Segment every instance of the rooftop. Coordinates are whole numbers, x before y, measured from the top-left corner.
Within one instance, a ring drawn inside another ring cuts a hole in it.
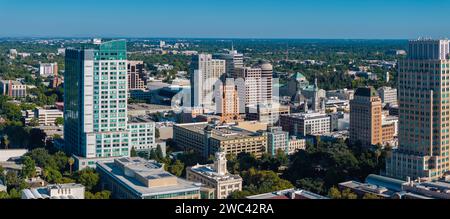
[[[142,158],[136,157],[131,158],[127,157],[122,157],[124,158],[115,159],[114,162],[98,162],[97,167],[100,171],[107,174],[115,180],[118,181],[136,195],[141,196],[157,195],[171,193],[198,190],[200,187],[194,183],[179,178],[165,171],[162,164],[152,160],[146,160]]]
[[[83,193],[83,197],[77,197],[71,192],[66,192],[69,194],[61,195],[52,195],[51,192],[53,190],[59,190],[57,191],[68,189],[82,189],[81,191],[84,193],[84,186],[80,184],[72,183],[69,183],[65,184],[50,184],[45,187],[34,188],[26,189],[22,190],[22,199],[79,199],[84,197]]]
[[[152,117],[146,116],[130,116],[128,120],[129,125],[130,124],[135,123],[146,123],[155,122],[150,118]]]
[[[206,122],[205,122],[200,123],[177,124],[175,126],[183,127],[184,128],[193,132],[204,134],[205,130],[209,130],[212,131],[212,138],[214,138],[220,140],[230,140],[246,138],[255,137],[261,135],[259,133],[248,131],[249,130],[240,129],[234,126],[226,125],[213,125]]]
[[[277,191],[266,193],[250,196],[245,197],[248,199],[329,199],[329,198],[304,190],[299,189],[295,189],[291,188],[293,189],[289,189]]]
[[[169,111],[171,110],[171,106],[170,106],[155,104],[138,103],[136,104],[128,104],[128,110],[139,110],[156,111]]]
[[[376,90],[371,86],[367,87],[363,87],[357,88],[354,95],[356,96],[360,96],[371,97],[378,96],[378,94]]]
[[[201,165],[198,164],[190,168],[192,171],[207,177],[216,181],[223,181],[238,180],[242,180],[242,179],[239,175],[235,175],[227,172],[225,175],[219,175],[219,173],[214,169],[212,164],[202,165]]]
[[[328,115],[324,113],[316,112],[310,112],[306,113],[293,113],[289,115],[283,115],[281,116],[286,116],[291,118],[306,119],[312,119],[323,118],[328,117]]]
[[[366,193],[370,193],[374,194],[388,198],[392,196],[395,192],[384,187],[366,183],[363,183],[355,181],[349,181],[340,183],[339,182],[339,186],[342,186],[348,188]]]

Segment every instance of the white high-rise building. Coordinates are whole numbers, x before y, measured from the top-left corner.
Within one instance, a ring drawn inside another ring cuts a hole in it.
[[[193,57],[191,65],[191,99],[192,105],[197,107],[200,106],[214,110],[215,108],[213,102],[214,92],[214,85],[225,72],[225,60],[213,59],[211,54],[200,54]]]

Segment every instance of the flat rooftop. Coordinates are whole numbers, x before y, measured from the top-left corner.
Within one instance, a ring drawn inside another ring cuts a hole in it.
[[[227,125],[219,125],[215,126],[206,122],[202,122],[204,123],[197,123],[179,124],[175,125],[181,127],[182,127],[193,132],[204,134],[204,130],[208,128],[212,131],[212,138],[214,138],[220,140],[229,140],[247,138],[259,136],[261,135],[258,133],[249,131],[235,127]]]
[[[283,190],[266,193],[250,196],[245,197],[248,199],[330,199],[326,197],[315,193],[313,193],[305,190],[297,189],[285,189],[287,190]]]
[[[97,162],[97,168],[104,173],[107,174],[115,180],[120,182],[124,186],[133,193],[138,196],[147,196],[164,194],[199,190],[200,187],[195,183],[176,177],[168,172],[164,171],[163,165],[155,161],[149,160],[148,161],[142,158],[137,157],[131,158],[124,157],[115,160],[115,162]],[[147,179],[161,179],[167,177],[175,177],[177,182],[175,185],[161,186],[147,186],[136,178],[125,174],[123,166],[126,166],[127,172],[138,175]]]
[[[129,116],[128,122],[129,124],[136,123],[144,123],[155,122],[150,118],[152,117],[146,116]]]
[[[313,119],[324,118],[328,117],[328,115],[324,113],[316,112],[310,112],[306,113],[295,113],[288,115],[281,115],[283,116],[290,117],[290,118],[307,119]]]
[[[170,106],[155,104],[138,103],[136,104],[128,104],[128,110],[140,110],[155,111],[159,110],[164,111],[169,111],[171,110],[171,106]]]
[[[385,197],[390,197],[396,192],[383,187],[371,184],[358,182],[356,181],[348,181],[346,182],[339,183],[339,186],[341,186],[363,192],[376,194]]]

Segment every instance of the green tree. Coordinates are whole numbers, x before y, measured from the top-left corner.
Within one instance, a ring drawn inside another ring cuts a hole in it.
[[[40,126],[39,125],[39,120],[36,118],[32,118],[29,123],[28,125],[32,127]]]
[[[173,164],[168,167],[168,171],[173,174],[177,176],[178,177],[182,175],[184,169],[184,165],[180,160],[176,160]]]
[[[328,193],[328,197],[330,197],[332,199],[342,199],[342,195],[339,189],[333,186],[329,191]]]
[[[156,160],[158,160],[158,158],[156,154],[156,152],[153,148],[151,149],[150,150],[149,155],[149,159]]]
[[[95,194],[96,199],[110,199],[111,195],[111,192],[106,190],[102,190],[104,191],[98,192]]]
[[[342,193],[342,198],[345,199],[357,199],[357,195],[351,191],[351,190],[347,188],[348,189],[343,190]]]
[[[164,158],[161,146],[159,145],[161,144],[157,144],[156,151],[155,150],[156,155],[155,153],[157,159],[160,160]]]
[[[381,199],[379,196],[371,193],[366,193],[365,195],[364,193],[363,199]]]
[[[63,177],[61,173],[57,170],[53,168],[49,167],[46,167],[43,172],[43,175],[46,181],[48,181],[50,183],[60,183]]]
[[[294,188],[294,186],[288,181],[280,178],[275,172],[271,171],[261,170],[256,170],[255,168],[251,168],[247,171],[241,173],[244,183],[244,190],[250,192],[250,194],[257,194],[270,192],[287,189]]]
[[[68,162],[68,158],[64,152],[60,151],[59,151],[52,155],[52,159],[53,159],[55,164],[58,169],[58,170],[63,171],[66,167]]]
[[[44,168],[47,168],[58,169],[58,167],[53,157],[54,156],[51,156],[45,148],[35,148],[37,149],[33,149],[29,154],[34,161],[35,161],[37,166]]]
[[[158,128],[155,128],[155,137],[156,139],[160,138],[160,132]]]
[[[86,169],[81,170],[76,173],[76,178],[78,183],[80,183],[85,186],[86,190],[91,191],[98,183],[100,178],[98,173],[96,173],[94,169],[90,168],[86,168]]]
[[[23,160],[22,177],[27,178],[34,177],[36,173],[35,163],[33,159],[29,156],[25,156],[24,155]]]
[[[64,124],[64,118],[63,117],[59,117],[55,119],[55,125],[59,126]]]
[[[138,155],[134,147],[132,147],[130,152],[130,156],[133,157],[137,157]]]
[[[1,191],[0,194],[0,199],[9,199],[9,194],[7,192],[3,191]]]
[[[1,179],[4,183],[5,179],[5,168],[4,170],[3,166],[0,165],[0,181]]]
[[[15,188],[12,188],[9,192],[9,199],[19,199],[21,198],[21,194],[20,191]]]
[[[95,193],[89,192],[90,191],[85,191],[85,199],[110,199],[111,195],[111,192],[107,190],[103,190],[103,191]]]
[[[235,191],[231,192],[228,198],[229,199],[244,199],[248,196],[249,196],[253,195],[248,191],[244,190],[245,191]]]
[[[288,165],[289,161],[288,155],[287,154],[284,150],[280,149],[278,149],[275,156],[277,160],[280,164],[284,166],[284,165]]]
[[[17,173],[12,171],[8,171],[5,176],[6,186],[9,187],[18,187],[20,184],[21,180],[17,174]]]

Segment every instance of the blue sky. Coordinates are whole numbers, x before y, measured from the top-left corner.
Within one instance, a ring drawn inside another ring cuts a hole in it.
[[[0,0],[0,37],[19,36],[35,36],[136,37],[183,37],[238,38],[320,38],[399,39],[415,38],[419,36],[441,38],[450,36],[450,0],[219,0],[79,0],[75,1],[61,0]]]

